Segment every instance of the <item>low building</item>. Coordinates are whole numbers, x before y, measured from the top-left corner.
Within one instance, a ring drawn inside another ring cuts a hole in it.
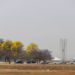
[[[51,60],[54,61],[61,61],[61,59],[57,57],[55,57]]]

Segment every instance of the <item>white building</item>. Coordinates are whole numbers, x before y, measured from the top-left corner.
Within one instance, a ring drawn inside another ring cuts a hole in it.
[[[61,61],[61,59],[57,57],[53,57],[55,58],[51,60],[53,61]]]

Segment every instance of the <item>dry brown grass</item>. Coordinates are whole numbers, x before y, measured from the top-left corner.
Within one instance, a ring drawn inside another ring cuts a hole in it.
[[[75,71],[68,71],[70,72],[66,71],[63,71],[59,70],[61,71],[55,70],[49,71],[37,70],[23,70],[13,71],[9,70],[7,71],[0,71],[0,75],[36,75],[34,74],[39,75],[75,75]]]
[[[50,61],[50,63],[54,63],[56,61]],[[66,63],[69,63],[73,61],[71,61],[66,61]]]
[[[55,64],[50,65],[52,64],[43,65],[39,64],[1,64],[0,67],[0,69],[12,69],[25,70],[48,70],[46,69],[53,70],[75,70],[75,65],[66,64],[64,65],[62,64],[58,65],[60,64],[53,65]]]
[[[51,64],[44,65],[38,64],[11,64],[5,63],[7,64],[4,63],[2,64],[0,64],[0,69],[19,69],[17,70],[0,70],[0,75],[75,75],[75,65],[65,64],[55,64],[57,65]],[[47,71],[48,68],[49,71]]]

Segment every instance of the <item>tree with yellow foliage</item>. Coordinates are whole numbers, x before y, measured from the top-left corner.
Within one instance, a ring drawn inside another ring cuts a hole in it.
[[[23,46],[24,47],[23,43],[19,41],[15,41],[12,47],[11,46],[11,50],[14,55],[14,59],[16,62],[16,58],[17,58],[21,57],[22,51]]]
[[[3,42],[3,40],[0,40],[0,50],[1,52],[2,48],[1,46]]]
[[[5,53],[2,48],[1,46],[3,42],[1,40],[0,43],[0,58],[2,58],[5,54]]]
[[[11,51],[11,46],[13,46],[14,42],[13,44],[13,40],[12,42],[9,38],[8,40],[4,41],[1,46],[5,52],[10,51]]]
[[[13,45],[14,44],[12,40],[8,39],[9,40],[4,41],[1,46],[1,47],[5,54],[6,58],[10,59],[9,60],[9,64],[10,62],[10,60],[12,56],[11,48]],[[6,61],[6,60],[5,59],[5,61]]]
[[[28,54],[33,50],[38,50],[38,45],[34,43],[31,43],[27,46],[26,51],[27,55]]]
[[[21,53],[23,46],[24,46],[22,42],[18,41],[12,42],[14,41],[8,40],[4,41],[2,44],[0,43],[2,49],[5,53],[5,56],[9,59],[9,63],[10,63],[10,59],[16,56],[22,55],[21,54]]]
[[[13,56],[17,55],[17,50],[18,46],[15,44],[14,43],[12,47],[11,45],[11,52],[15,55]]]
[[[21,52],[23,47],[24,47],[23,43],[19,41],[15,41],[12,47],[11,48],[13,54],[14,52],[14,55],[19,55]]]
[[[2,44],[0,40],[0,48]]]

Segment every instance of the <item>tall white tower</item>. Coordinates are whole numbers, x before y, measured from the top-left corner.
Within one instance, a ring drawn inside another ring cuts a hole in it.
[[[64,40],[64,44],[65,56],[65,60],[67,60],[67,39]]]
[[[62,61],[66,61],[67,59],[67,39],[62,40],[64,39],[60,39],[60,56],[62,60]]]

